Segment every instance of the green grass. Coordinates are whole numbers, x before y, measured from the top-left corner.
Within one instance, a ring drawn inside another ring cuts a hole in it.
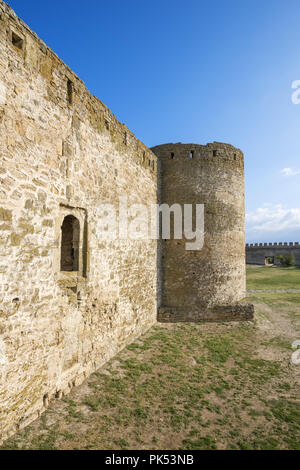
[[[249,290],[256,289],[260,290],[277,289],[300,289],[300,267],[283,267],[279,266],[273,267],[260,267],[251,265],[247,265],[247,289]]]
[[[158,324],[119,354],[103,368],[89,378],[84,386],[76,388],[60,402],[54,402],[50,409],[37,421],[5,443],[2,448],[15,449],[260,449],[299,449],[300,436],[299,387],[296,374],[297,367],[290,364],[291,346],[299,322],[300,306],[298,293],[272,293],[265,292],[251,294],[251,299],[257,306],[256,322],[224,324]],[[300,271],[293,268],[255,268],[251,266],[248,270],[248,288],[267,289],[279,288],[277,283],[294,289],[298,282]],[[292,337],[281,326],[286,324],[292,331]],[[267,328],[259,322],[268,319]]]

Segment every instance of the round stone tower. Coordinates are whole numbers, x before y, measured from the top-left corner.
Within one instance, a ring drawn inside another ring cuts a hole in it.
[[[160,259],[159,276],[160,292],[158,317],[160,321],[247,320],[253,318],[253,306],[242,302],[245,297],[245,255],[244,156],[240,150],[228,144],[214,142],[204,145],[176,143],[157,146],[151,149],[158,156],[159,180],[159,203],[174,204],[204,204],[204,245],[202,250],[186,251],[186,239],[161,240],[159,248]]]

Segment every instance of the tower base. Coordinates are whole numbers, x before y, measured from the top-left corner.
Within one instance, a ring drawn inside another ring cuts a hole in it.
[[[212,308],[203,310],[195,308],[195,306],[191,306],[191,308],[185,307],[160,307],[158,310],[158,322],[165,323],[190,322],[218,322],[241,321],[250,321],[254,319],[254,305],[250,303],[237,303],[232,305],[216,306]]]

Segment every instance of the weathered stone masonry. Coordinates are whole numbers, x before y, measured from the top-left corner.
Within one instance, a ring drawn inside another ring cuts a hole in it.
[[[120,195],[127,194],[129,203],[156,203],[157,194],[156,157],[124,125],[120,124],[107,108],[89,93],[82,82],[14,13],[4,2],[0,6],[0,296],[0,435],[4,437],[34,419],[53,397],[67,392],[155,322],[157,314],[156,241],[117,240],[104,242],[97,237],[97,209],[100,203],[118,204]],[[80,227],[78,254],[79,270],[74,272],[61,272],[60,258],[61,228],[65,217],[70,215],[77,219]]]
[[[159,274],[161,295],[158,316],[159,320],[168,322],[187,321],[245,320],[253,318],[253,306],[241,303],[245,296],[245,254],[244,157],[242,152],[231,145],[215,142],[206,145],[186,144],[167,144],[154,147],[153,152],[158,156],[159,178],[159,202],[171,205],[176,204],[204,204],[205,234],[203,249],[198,251],[186,251],[185,246],[186,240],[162,240],[160,244],[161,258]]]
[[[125,125],[121,124],[104,104],[88,92],[83,83],[14,13],[7,4],[0,0],[0,441],[34,420],[47,406],[52,398],[62,396],[124,347],[155,323],[157,316],[160,321],[237,320],[253,318],[253,307],[240,302],[245,294],[243,154],[232,146],[214,143],[207,146],[193,146],[195,160],[184,162],[189,147],[172,144],[156,147],[153,152],[137,139]],[[97,226],[100,204],[109,203],[118,207],[119,197],[127,194],[128,203],[156,204],[157,200],[172,203],[178,193],[177,203],[205,203],[207,221],[204,251],[184,253],[182,247],[171,240],[164,245],[154,240],[102,240]],[[174,162],[168,162],[170,150],[175,156]]]
[[[274,258],[274,264],[280,264],[280,260],[276,258],[282,255],[283,256],[287,256],[293,253],[295,258],[296,265],[300,265],[300,246],[299,242],[291,243],[283,242],[285,243],[280,243],[266,243],[246,244],[246,262],[249,264],[254,264],[263,265],[268,264],[267,258]]]

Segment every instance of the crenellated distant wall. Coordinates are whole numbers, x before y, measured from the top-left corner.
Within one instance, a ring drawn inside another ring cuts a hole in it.
[[[282,242],[280,243],[266,243],[246,244],[246,263],[251,264],[266,265],[266,258],[270,257],[274,257],[274,264],[280,264],[280,261],[275,258],[281,255],[287,256],[293,253],[296,261],[296,265],[300,265],[300,246],[299,242]]]

